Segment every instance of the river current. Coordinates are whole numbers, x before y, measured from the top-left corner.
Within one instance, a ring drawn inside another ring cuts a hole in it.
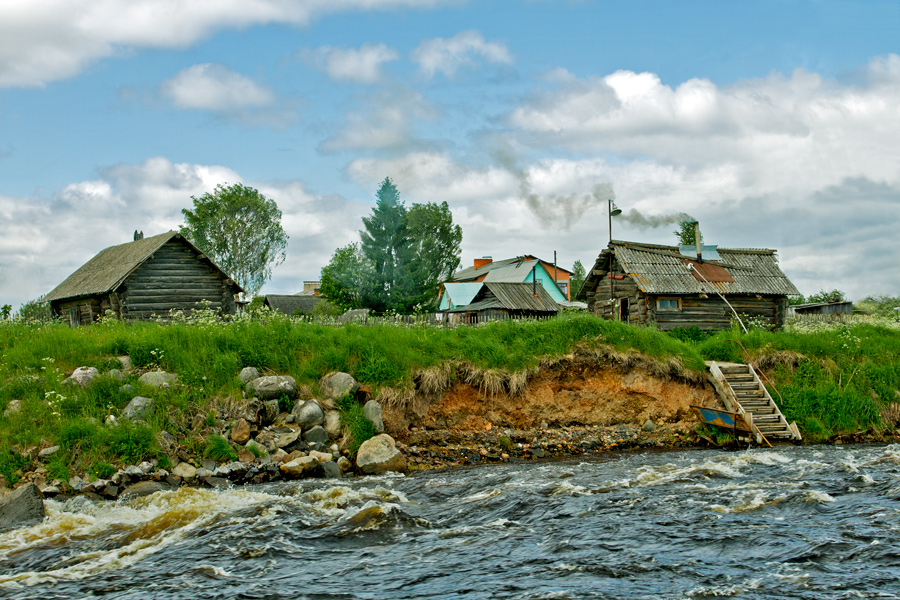
[[[225,490],[180,489],[134,500],[94,504],[82,498],[64,503],[46,500],[47,516],[41,525],[0,534],[0,598],[66,599],[92,597],[143,599],[387,599],[746,598],[900,598],[900,445],[785,447],[734,452],[700,451],[607,454],[562,461],[511,464],[343,480],[313,480]]]

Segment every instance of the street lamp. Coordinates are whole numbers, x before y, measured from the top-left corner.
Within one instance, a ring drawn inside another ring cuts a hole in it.
[[[609,213],[609,236],[610,242],[612,241],[612,237],[611,216],[617,216],[622,213],[622,210],[616,206],[615,202],[611,199],[608,199]]]
[[[612,271],[613,265],[613,255],[614,255],[611,244],[612,240],[612,231],[611,220],[612,216],[616,216],[622,213],[621,209],[617,207],[611,197],[608,201],[609,227],[610,253],[608,274],[610,290],[610,320],[614,320],[614,312],[613,275]]]

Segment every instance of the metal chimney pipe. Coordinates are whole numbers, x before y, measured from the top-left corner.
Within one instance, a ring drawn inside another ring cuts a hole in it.
[[[697,258],[697,263],[702,263],[702,257],[701,238],[699,226],[699,222],[694,220],[694,235],[696,248]]]

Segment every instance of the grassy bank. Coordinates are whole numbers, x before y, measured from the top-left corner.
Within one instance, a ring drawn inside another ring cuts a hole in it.
[[[534,370],[543,358],[567,354],[577,347],[610,346],[619,352],[637,352],[667,361],[674,356],[686,369],[703,370],[705,359],[745,362],[747,353],[765,367],[781,396],[788,419],[797,421],[807,437],[818,438],[856,430],[892,427],[900,383],[900,332],[872,324],[773,333],[755,329],[748,334],[728,331],[709,337],[693,332],[670,334],[603,321],[587,315],[567,316],[545,322],[501,322],[473,328],[398,327],[387,321],[375,326],[314,324],[262,313],[223,323],[208,315],[169,324],[109,322],[75,330],[61,324],[30,325],[6,321],[0,324],[0,411],[9,413],[0,417],[0,473],[14,480],[22,459],[16,451],[42,444],[62,447],[48,463],[49,476],[63,478],[71,471],[107,474],[114,465],[154,457],[166,460],[155,441],[162,430],[172,434],[186,453],[197,456],[224,451],[211,432],[222,427],[242,393],[237,374],[245,366],[290,376],[314,388],[321,376],[335,370],[348,372],[370,387],[412,388],[416,373],[451,363],[510,373]],[[125,379],[134,389],[123,392],[120,381],[102,376],[85,389],[62,384],[67,374],[79,366],[95,366],[104,374],[119,365],[115,357],[129,355],[135,368],[159,368],[179,374],[181,385],[168,392],[141,387],[134,374]],[[158,404],[146,424],[105,425],[108,415],[117,416],[135,394],[156,398]],[[15,400],[19,411],[6,411]]]

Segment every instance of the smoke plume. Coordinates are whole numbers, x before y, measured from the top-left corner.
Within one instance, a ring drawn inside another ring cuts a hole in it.
[[[577,193],[566,195],[556,195],[542,196],[534,191],[526,173],[518,166],[517,159],[510,150],[496,150],[492,154],[497,163],[517,178],[520,194],[529,208],[543,223],[548,225],[560,223],[565,230],[569,230],[573,224],[579,220],[588,209],[600,203],[616,199],[611,183],[603,183],[595,185],[590,193]]]
[[[642,214],[635,209],[631,209],[614,218],[618,222],[625,223],[633,226],[643,231],[647,229],[670,225],[674,224],[678,224],[684,221],[693,221],[696,219],[685,213],[679,213],[647,216]]]

